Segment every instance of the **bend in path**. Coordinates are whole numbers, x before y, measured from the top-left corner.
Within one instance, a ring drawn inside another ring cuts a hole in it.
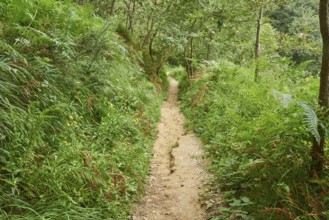
[[[206,219],[206,212],[200,207],[199,196],[201,192],[200,186],[207,180],[207,175],[204,169],[204,162],[202,158],[203,151],[201,141],[193,134],[186,134],[183,127],[185,120],[179,109],[177,97],[178,91],[178,82],[170,77],[170,82],[168,99],[163,105],[161,111],[161,120],[158,126],[159,133],[153,149],[154,155],[150,169],[150,175],[146,191],[146,195],[137,209],[133,218],[135,220],[201,220]]]

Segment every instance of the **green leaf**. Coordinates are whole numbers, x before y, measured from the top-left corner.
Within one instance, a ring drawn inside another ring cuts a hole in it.
[[[229,212],[230,210],[230,208],[225,207],[222,207],[218,208],[218,211],[223,212]]]
[[[232,203],[229,203],[230,206],[237,207],[242,205],[241,202],[241,200],[234,199]]]
[[[308,128],[308,132],[309,130],[311,133],[318,143],[320,142],[320,135],[318,131],[318,119],[317,115],[313,109],[308,105],[302,102],[299,102],[299,104],[304,110],[304,114],[306,118],[305,118],[304,122]]]
[[[249,198],[247,197],[241,197],[241,200],[245,203],[250,203],[251,202]]]

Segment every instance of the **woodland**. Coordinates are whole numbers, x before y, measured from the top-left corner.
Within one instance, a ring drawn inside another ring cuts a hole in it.
[[[180,107],[186,118],[186,129],[195,132],[202,140],[212,179],[206,187],[205,207],[211,220],[232,219],[329,219],[329,149],[328,145],[329,67],[329,0],[87,0],[0,0],[0,219],[71,219],[129,219],[133,211],[133,204],[139,201],[145,191],[153,144],[157,134],[161,103],[167,97],[168,75],[180,81]]]

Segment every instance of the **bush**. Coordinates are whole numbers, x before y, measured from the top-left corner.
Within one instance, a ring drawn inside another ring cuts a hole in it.
[[[278,219],[317,218],[324,217],[329,208],[328,197],[324,195],[329,189],[325,183],[329,177],[328,173],[322,182],[310,182],[308,173],[310,162],[309,154],[313,139],[317,134],[317,118],[315,112],[316,101],[313,97],[317,90],[318,79],[309,77],[293,82],[284,76],[264,75],[261,83],[254,83],[253,78],[253,70],[240,67],[226,61],[221,61],[212,65],[208,65],[206,73],[197,77],[189,83],[184,82],[180,96],[182,103],[182,108],[188,119],[189,124],[202,139],[206,145],[206,154],[212,162],[211,171],[215,174],[214,187],[222,189],[228,208],[220,208],[218,216],[231,215],[245,219]],[[296,68],[294,74],[304,75],[303,71]]]

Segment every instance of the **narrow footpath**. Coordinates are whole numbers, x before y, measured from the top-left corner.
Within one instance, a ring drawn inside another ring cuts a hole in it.
[[[161,120],[158,126],[159,133],[153,151],[154,155],[150,169],[150,174],[146,194],[141,203],[137,208],[132,220],[202,220],[206,219],[206,215],[205,210],[200,207],[199,195],[202,191],[201,186],[207,179],[207,174],[204,168],[204,162],[202,158],[203,152],[203,148],[199,139],[193,134],[186,134],[183,127],[185,119],[179,109],[177,96],[178,92],[178,82],[170,77],[170,82],[168,99],[163,105],[161,111]]]

